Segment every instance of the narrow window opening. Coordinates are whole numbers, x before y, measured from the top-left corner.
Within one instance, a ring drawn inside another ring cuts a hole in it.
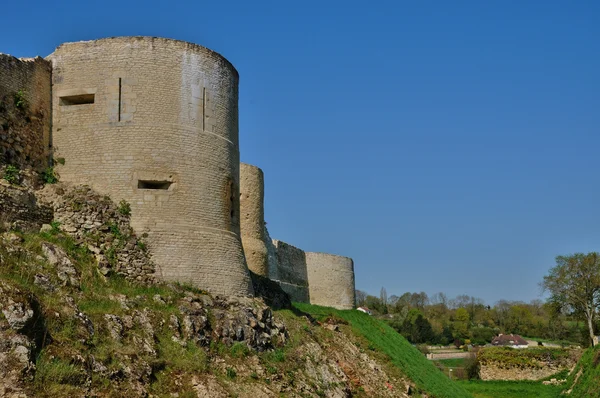
[[[233,180],[232,182],[231,180],[229,189],[230,191],[230,204],[229,202],[230,208],[230,214],[231,222],[233,225],[234,221],[235,212],[234,209],[235,209],[234,204],[234,189]]]
[[[205,131],[206,115],[206,89],[207,88],[203,87],[203,99],[202,122],[202,130]]]
[[[169,190],[170,186],[171,188],[172,183],[171,181],[167,181],[145,180],[138,180],[138,189],[164,190]]]
[[[95,94],[82,94],[78,95],[65,96],[61,97],[59,101],[60,105],[69,106],[76,105],[93,104],[95,99]]]
[[[118,120],[120,123],[121,119],[121,112],[122,94],[122,78],[119,78],[119,82],[118,99]]]

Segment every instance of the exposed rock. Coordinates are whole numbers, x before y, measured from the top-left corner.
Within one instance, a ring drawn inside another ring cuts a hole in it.
[[[63,283],[74,287],[79,286],[80,276],[73,264],[65,252],[60,248],[48,242],[44,242],[42,245],[42,251],[46,258],[49,264],[55,267],[59,278]]]
[[[60,183],[47,186],[36,194],[41,201],[53,209],[55,221],[59,223],[61,230],[74,238],[77,242],[85,245],[96,257],[99,270],[104,276],[113,272],[123,275],[129,280],[147,283],[155,282],[155,266],[152,262],[145,243],[133,232],[129,222],[129,215],[127,211],[122,210],[107,197],[100,195],[87,186],[71,186],[67,184]]]
[[[0,179],[0,229],[5,228],[35,231],[39,230],[42,224],[51,222],[53,218],[52,209],[48,206],[39,204],[35,195],[32,191],[26,188],[8,184],[6,181]]]

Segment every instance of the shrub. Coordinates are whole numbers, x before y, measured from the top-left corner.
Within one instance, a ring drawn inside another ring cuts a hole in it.
[[[121,200],[119,203],[118,208],[118,212],[122,215],[128,216],[131,215],[131,208],[130,204],[126,201],[125,200]]]
[[[4,171],[4,175],[3,178],[8,182],[11,184],[17,184],[19,181],[19,175],[20,173],[19,168],[13,165],[7,165]]]
[[[18,90],[14,95],[14,104],[16,108],[20,110],[24,110],[27,108],[28,104],[26,97],[26,92],[23,90]]]
[[[468,358],[464,361],[464,369],[466,373],[466,377],[469,379],[479,379],[480,377],[480,364],[476,356]]]
[[[58,182],[58,176],[55,171],[53,167],[47,167],[42,173],[42,178],[45,183],[50,184],[54,184]]]

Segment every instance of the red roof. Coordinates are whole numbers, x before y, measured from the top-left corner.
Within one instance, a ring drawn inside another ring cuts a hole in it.
[[[528,345],[528,342],[520,336],[515,334],[511,334],[505,335],[501,334],[493,339],[491,343],[492,345],[501,346],[527,345]]]

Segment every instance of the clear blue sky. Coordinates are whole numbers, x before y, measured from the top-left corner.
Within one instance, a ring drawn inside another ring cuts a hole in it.
[[[62,42],[125,35],[161,36],[196,42],[224,54],[240,72],[240,131],[242,160],[263,168],[266,178],[266,219],[272,236],[307,250],[335,253],[354,257],[357,288],[376,295],[384,285],[390,295],[407,291],[446,292],[450,297],[461,293],[480,297],[492,305],[497,299],[528,300],[539,297],[538,283],[559,254],[600,250],[600,1],[298,1],[190,1],[150,2],[105,0],[100,1],[3,1],[0,51],[18,56],[47,55]]]

